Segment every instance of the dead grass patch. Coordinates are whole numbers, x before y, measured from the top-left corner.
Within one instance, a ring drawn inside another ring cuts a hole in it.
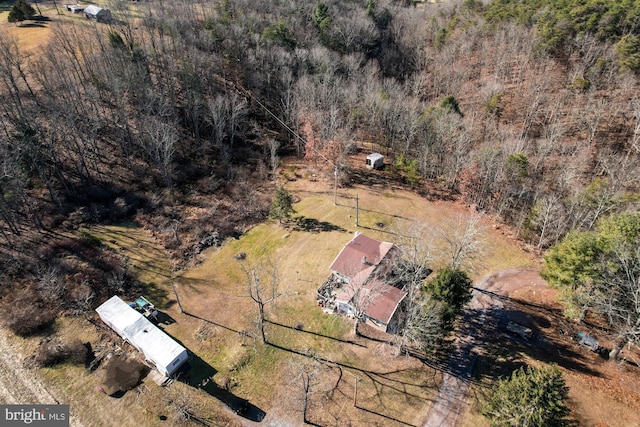
[[[50,19],[46,21],[25,21],[19,25],[7,21],[9,11],[0,12],[0,32],[4,37],[8,36],[16,39],[20,52],[33,53],[41,49],[47,44],[51,37],[51,26],[65,17],[56,15],[55,9],[41,6],[40,8],[44,16]]]

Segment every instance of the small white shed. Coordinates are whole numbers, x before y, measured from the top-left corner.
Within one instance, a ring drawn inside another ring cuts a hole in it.
[[[378,153],[372,153],[367,156],[366,161],[366,167],[370,169],[382,169],[384,166],[384,157],[382,154]]]
[[[85,7],[78,4],[67,4],[65,5],[64,5],[67,10],[75,14],[76,14],[80,13],[84,11]]]
[[[188,357],[187,350],[159,328],[153,324],[140,313],[126,303],[117,296],[114,296],[99,306],[96,310],[102,320],[123,338],[144,354],[145,358],[155,366],[158,371],[167,376],[171,375],[186,362]]]

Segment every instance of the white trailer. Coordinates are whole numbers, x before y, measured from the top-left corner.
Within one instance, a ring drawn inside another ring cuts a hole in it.
[[[181,345],[137,311],[117,296],[114,296],[99,306],[96,310],[102,320],[125,340],[130,343],[137,349],[144,354],[145,358],[161,373],[166,376],[170,376],[188,360],[187,350]]]

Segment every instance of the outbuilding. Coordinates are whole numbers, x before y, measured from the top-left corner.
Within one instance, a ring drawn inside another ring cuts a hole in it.
[[[68,4],[64,5],[67,10],[75,14],[78,14],[84,11],[85,7],[78,4]]]
[[[384,166],[384,157],[382,154],[378,153],[372,153],[367,156],[366,161],[366,167],[370,169],[382,169]]]
[[[102,320],[125,340],[145,355],[146,360],[153,364],[158,371],[166,376],[170,376],[188,360],[187,350],[141,314],[117,296],[113,296],[97,308],[96,311]]]
[[[84,10],[86,18],[91,20],[95,22],[101,22],[105,23],[111,21],[111,13],[108,9],[104,9],[94,5],[88,5]]]

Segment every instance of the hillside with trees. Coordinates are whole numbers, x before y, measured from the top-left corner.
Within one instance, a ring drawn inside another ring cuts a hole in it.
[[[443,4],[415,6],[409,1],[373,0],[276,1],[226,0],[208,2],[112,0],[110,7],[114,20],[107,25],[82,19],[58,19],[52,27],[51,39],[36,52],[24,49],[18,39],[0,30],[0,159],[2,166],[0,208],[1,311],[7,327],[26,336],[49,326],[60,313],[82,315],[114,292],[136,295],[142,287],[121,255],[104,249],[83,227],[134,222],[150,231],[171,255],[173,272],[198,263],[204,250],[243,233],[269,217],[288,221],[293,209],[291,196],[283,191],[278,170],[286,157],[306,162],[319,178],[346,188],[359,176],[350,159],[364,146],[390,158],[384,178],[431,199],[458,200],[504,224],[537,255],[549,250],[547,276],[564,294],[574,311],[591,310],[619,328],[621,346],[638,340],[637,305],[621,305],[622,313],[606,305],[638,283],[637,213],[640,200],[640,10],[639,1],[573,0],[559,2],[547,0],[452,0]],[[13,12],[8,21],[22,23],[34,14]],[[604,284],[617,283],[619,293],[606,293]],[[580,258],[564,266],[566,252]],[[461,307],[451,307],[453,318]]]
[[[633,52],[634,8],[605,7],[606,2],[554,11],[543,2],[453,2],[439,7],[409,8],[393,2],[343,2],[282,5],[273,1],[257,7],[249,2],[226,1],[216,5],[186,8],[171,2],[140,7],[140,18],[132,18],[121,3],[117,23],[92,30],[82,25],[62,24],[38,60],[28,60],[12,39],[3,38],[3,110],[5,189],[2,211],[4,239],[8,244],[23,227],[56,228],[72,214],[94,221],[131,216],[145,206],[168,208],[184,232],[198,225],[182,222],[179,212],[189,197],[217,195],[248,182],[248,170],[267,183],[275,156],[292,154],[329,165],[337,163],[343,183],[350,173],[346,160],[358,141],[370,141],[397,160],[398,173],[416,182],[416,190],[442,189],[515,226],[520,236],[544,250],[572,229],[590,229],[601,215],[630,208],[636,202],[639,114]],[[234,223],[218,231],[225,236],[242,230],[242,224],[265,216],[265,201],[238,213],[233,202],[225,206]],[[550,14],[565,22],[568,15],[576,22],[565,26],[561,42],[552,42],[542,28],[550,27]],[[79,214],[92,204],[94,212]]]

